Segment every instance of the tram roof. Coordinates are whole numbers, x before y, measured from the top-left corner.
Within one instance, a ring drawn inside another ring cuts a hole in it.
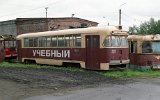
[[[129,41],[149,41],[160,40],[160,34],[156,34],[154,35],[129,35],[128,38]]]
[[[15,40],[16,40],[16,37],[13,35],[0,35],[0,40],[10,41]]]
[[[115,26],[110,26],[106,27],[92,27],[84,28],[70,29],[63,30],[49,31],[41,32],[31,33],[27,33],[19,35],[15,38],[19,39],[29,37],[35,37],[44,36],[59,35],[74,34],[78,34],[79,33],[83,34],[87,33],[88,34],[89,33],[90,34],[98,32],[104,32],[106,34],[111,34],[112,31],[116,32],[120,31],[122,30],[120,30]]]

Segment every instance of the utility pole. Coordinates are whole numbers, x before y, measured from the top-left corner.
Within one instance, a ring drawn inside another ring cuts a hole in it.
[[[119,26],[121,26],[121,9],[119,9]]]
[[[47,17],[47,13],[48,7],[44,8],[46,9],[46,19]]]
[[[75,14],[72,14],[72,16],[73,18]]]
[[[121,7],[127,3],[124,3],[120,5],[119,12],[119,26],[121,26],[121,13],[122,15]]]

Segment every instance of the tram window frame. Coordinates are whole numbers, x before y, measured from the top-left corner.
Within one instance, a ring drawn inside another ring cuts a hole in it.
[[[65,42],[65,47],[81,47],[81,34],[67,34],[69,35],[65,35],[65,40],[64,38]]]
[[[58,43],[58,41],[57,36],[51,36],[51,47],[57,47]]]
[[[29,40],[29,47],[34,47],[34,39],[32,38],[28,38]]]
[[[28,38],[24,38],[24,47],[81,47],[81,38],[82,40],[81,34],[68,34],[66,35],[62,35],[50,36],[34,37]]]
[[[39,37],[38,42],[39,45],[37,46],[42,47],[46,47],[47,45],[46,39],[47,39],[44,35],[43,37]]]
[[[143,41],[142,44],[142,53],[152,53],[153,52],[152,47],[152,42],[150,41]]]
[[[57,47],[58,45],[58,40],[57,36],[51,36],[51,47]]]
[[[14,40],[13,43],[14,43],[14,47],[16,47],[16,40]]]
[[[8,40],[4,41],[4,44],[5,48],[11,48],[16,47],[16,41],[14,40]]]
[[[129,45],[130,43],[130,48],[129,49],[130,53],[137,53],[137,41],[130,41]]]
[[[81,47],[81,34],[76,34],[75,37],[75,46],[77,47]]]
[[[72,37],[72,35],[68,34],[70,35],[65,35],[65,40],[66,42],[65,43],[66,47],[70,47],[70,40]]]
[[[46,47],[50,47],[51,45],[51,38],[52,37],[48,36],[46,38]]]
[[[38,37],[34,37],[36,38],[33,38],[33,45],[34,47],[38,47]]]
[[[103,45],[105,47],[127,47],[128,46],[127,37],[128,36],[122,36],[112,35],[108,35],[104,38]]]
[[[7,48],[9,47],[9,42],[8,41],[4,41],[4,47]]]
[[[105,47],[110,47],[111,46],[110,42],[110,38],[111,37],[107,36],[104,38],[103,45]]]
[[[66,36],[64,34],[64,47],[68,47],[67,46]]]
[[[29,39],[28,38],[24,38],[24,47],[29,47]]]
[[[65,43],[64,35],[58,35],[58,47],[64,47]]]
[[[74,45],[74,38],[72,33],[70,40],[69,41],[70,47],[73,47]]]
[[[152,41],[152,53],[156,54],[160,54],[160,41],[158,40],[156,41]]]

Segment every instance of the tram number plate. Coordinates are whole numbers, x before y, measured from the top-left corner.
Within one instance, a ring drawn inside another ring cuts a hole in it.
[[[151,68],[156,69],[160,69],[160,65],[155,65]]]
[[[112,54],[115,54],[116,52],[116,50],[114,48],[112,51]]]

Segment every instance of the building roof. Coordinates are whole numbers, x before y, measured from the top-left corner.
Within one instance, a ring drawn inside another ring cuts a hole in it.
[[[68,20],[66,19],[75,20],[79,20],[88,22],[98,24],[97,22],[91,21],[85,19],[74,17],[60,17],[56,18],[18,18],[15,20],[20,21],[33,20],[41,20],[39,19],[44,20]]]
[[[64,20],[68,19],[73,20],[78,20],[85,21],[90,23],[99,24],[97,22],[91,21],[85,19],[74,17],[65,17],[51,18],[45,18],[41,17],[43,18],[17,18],[12,20],[2,21],[0,23],[9,22],[21,21],[25,21],[36,20]]]

